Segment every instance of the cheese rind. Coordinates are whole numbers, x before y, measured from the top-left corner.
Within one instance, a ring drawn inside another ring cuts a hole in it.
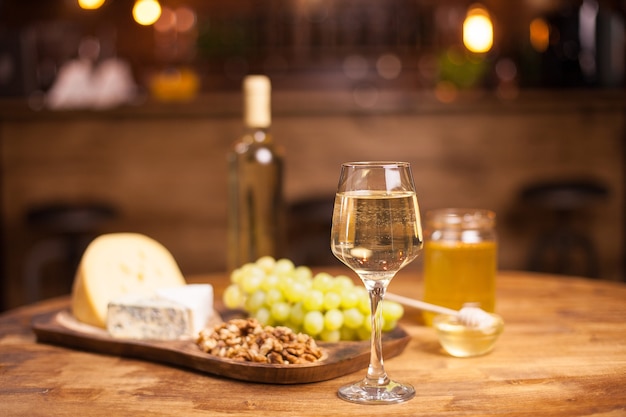
[[[106,328],[107,310],[109,302],[125,294],[134,294],[138,296],[153,296],[157,289],[170,287],[185,286],[186,282],[176,262],[170,252],[157,241],[141,234],[133,233],[113,233],[99,236],[90,243],[82,257],[73,283],[71,305],[73,316],[80,321],[94,326]]]
[[[108,303],[107,328],[110,335],[117,338],[121,338],[145,340],[175,340],[191,336],[193,329],[193,323],[191,310],[183,305],[172,301],[156,297],[150,298],[134,295],[127,295]]]

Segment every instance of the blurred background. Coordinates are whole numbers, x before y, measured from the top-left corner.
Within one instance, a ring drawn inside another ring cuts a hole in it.
[[[624,220],[625,135],[626,0],[321,0],[0,0],[0,132],[1,310],[68,292],[83,245],[99,233],[126,231],[144,233],[163,243],[174,255],[186,275],[225,271],[227,150],[243,131],[241,81],[246,74],[265,73],[272,79],[273,134],[286,153],[285,200],[290,218],[288,256],[298,264],[339,266],[330,253],[328,238],[332,204],[341,161],[365,159],[401,159],[411,162],[422,210],[456,206],[488,208],[498,213],[499,268],[543,271],[617,281],[624,281],[626,228]],[[419,271],[420,261],[408,267]]]

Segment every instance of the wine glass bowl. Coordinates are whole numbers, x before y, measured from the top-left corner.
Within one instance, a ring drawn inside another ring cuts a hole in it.
[[[422,250],[423,238],[418,204],[409,162],[352,162],[342,164],[333,213],[331,233],[331,248],[334,255],[360,277],[370,295],[372,330],[370,362],[365,379],[340,388],[338,394],[342,399],[359,403],[396,403],[405,401],[415,396],[415,389],[410,385],[390,380],[384,369],[382,352],[381,328],[383,299],[388,284],[398,271],[416,258]]]

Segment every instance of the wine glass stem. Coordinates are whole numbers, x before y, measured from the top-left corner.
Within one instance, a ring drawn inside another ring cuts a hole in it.
[[[370,352],[370,361],[367,372],[366,380],[373,385],[378,386],[383,386],[389,384],[389,379],[384,369],[384,365],[382,349],[382,304],[387,285],[387,280],[377,280],[364,283],[369,291],[371,311],[371,325],[372,329],[370,343],[371,347]]]

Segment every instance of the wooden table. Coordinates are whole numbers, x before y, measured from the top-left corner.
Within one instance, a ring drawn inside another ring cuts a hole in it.
[[[385,361],[387,371],[393,378],[411,383],[417,388],[417,397],[403,404],[380,406],[355,405],[335,396],[339,385],[364,377],[365,370],[324,382],[296,385],[272,385],[236,381],[156,363],[93,353],[37,342],[29,324],[35,315],[68,306],[67,296],[7,312],[0,316],[0,416],[104,416],[141,415],[162,416],[233,415],[312,416],[328,415],[493,416],[626,416],[626,284],[517,272],[500,272],[498,280],[498,311],[507,323],[494,351],[486,356],[462,359],[448,356],[440,349],[434,330],[420,324],[419,312],[407,309],[402,325],[412,338],[402,354]],[[404,271],[391,283],[390,290],[414,297],[421,296],[421,279],[416,272]],[[219,295],[227,280],[224,275],[209,275],[192,280],[212,283]]]

